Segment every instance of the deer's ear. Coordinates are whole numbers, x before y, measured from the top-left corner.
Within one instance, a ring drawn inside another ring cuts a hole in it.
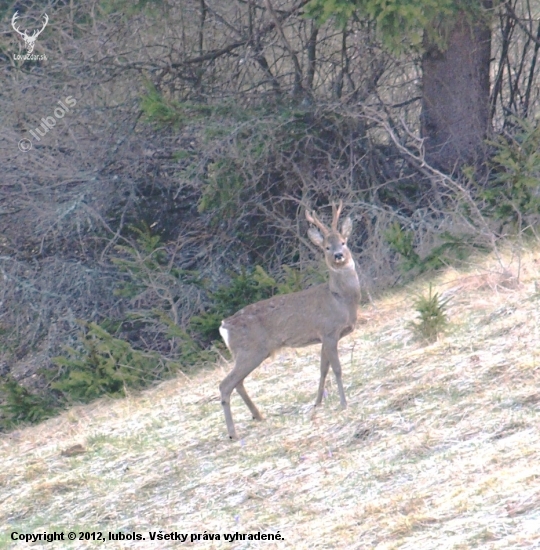
[[[347,217],[344,221],[342,225],[341,234],[345,239],[348,239],[352,231],[352,221],[350,217]]]
[[[313,243],[319,247],[324,249],[324,239],[321,234],[317,229],[313,228],[309,228],[308,231],[308,236]]]

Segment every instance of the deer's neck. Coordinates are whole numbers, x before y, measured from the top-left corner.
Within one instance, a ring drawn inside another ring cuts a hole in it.
[[[329,286],[330,290],[333,294],[337,295],[345,301],[356,304],[360,298],[360,285],[357,273],[355,267],[354,261],[351,259],[348,265],[338,270],[334,269],[330,269]]]

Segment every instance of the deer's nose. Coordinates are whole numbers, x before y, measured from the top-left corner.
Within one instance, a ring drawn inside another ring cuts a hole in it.
[[[335,260],[338,261],[343,260],[344,257],[342,253],[340,252],[336,253],[334,255]]]

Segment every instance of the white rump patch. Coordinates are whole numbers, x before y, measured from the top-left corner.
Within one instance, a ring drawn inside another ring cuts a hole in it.
[[[219,326],[219,331],[228,348],[230,349],[229,346],[229,331],[223,325],[223,321],[220,327]]]

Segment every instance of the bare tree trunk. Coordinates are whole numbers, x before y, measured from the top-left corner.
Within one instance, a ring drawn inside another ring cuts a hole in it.
[[[427,161],[439,168],[450,171],[465,163],[471,163],[477,166],[482,164],[485,153],[484,141],[491,127],[490,112],[490,90],[489,73],[491,46],[491,29],[484,20],[473,21],[472,16],[462,12],[458,14],[456,20],[449,23],[446,31],[447,41],[446,48],[443,52],[434,44],[425,39],[426,51],[422,60],[423,78],[423,95],[421,129],[424,139]],[[483,3],[486,8],[490,7],[492,0],[487,0]]]

